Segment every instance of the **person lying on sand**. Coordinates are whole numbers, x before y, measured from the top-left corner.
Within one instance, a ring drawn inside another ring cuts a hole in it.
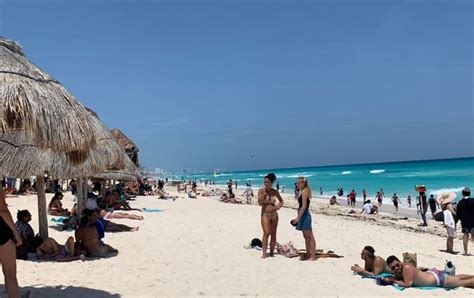
[[[116,253],[119,251],[101,241],[100,241],[98,232],[96,228],[91,220],[93,219],[86,216],[81,218],[81,223],[79,227],[75,233],[75,237],[78,244],[84,249],[85,249],[88,255],[94,257],[106,257],[110,253]]]
[[[454,276],[447,275],[446,272],[435,269],[430,269],[425,272],[408,263],[402,263],[396,256],[391,256],[386,260],[389,267],[394,273],[396,279],[385,279],[385,280],[406,288],[413,287],[429,287],[452,288],[464,287],[469,288],[474,288],[474,275],[467,275],[463,274]]]
[[[365,246],[361,253],[361,259],[365,261],[364,269],[357,264],[351,267],[351,271],[364,275],[378,275],[384,273],[392,273],[392,272],[383,258],[376,256],[374,248],[370,246]]]
[[[102,218],[107,220],[110,219],[121,219],[140,220],[144,220],[144,218],[145,217],[136,215],[123,212],[116,212],[112,209],[113,210],[106,210],[104,209],[100,211],[100,214]]]
[[[75,243],[73,237],[69,237],[64,246],[57,243],[54,239],[50,238],[47,239],[37,248],[36,253],[38,259],[43,260],[49,260],[53,259],[59,262],[67,262],[79,260],[85,261],[85,256],[75,249]]]

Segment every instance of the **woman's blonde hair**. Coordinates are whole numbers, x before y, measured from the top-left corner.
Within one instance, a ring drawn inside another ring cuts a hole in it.
[[[303,190],[306,189],[309,193],[309,198],[312,198],[312,193],[309,181],[306,177],[301,176],[297,178],[299,179],[297,180],[300,180],[304,182],[305,184],[305,186]]]

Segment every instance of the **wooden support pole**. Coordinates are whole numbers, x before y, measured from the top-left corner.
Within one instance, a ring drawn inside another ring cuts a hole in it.
[[[39,175],[37,176],[36,185],[37,189],[38,207],[39,230],[39,232],[40,236],[44,239],[48,239],[48,225],[47,214],[45,188],[45,184],[44,177],[43,175]]]
[[[83,178],[83,190],[84,198],[84,202],[87,202],[89,190],[88,185],[88,178]]]
[[[75,181],[77,181],[77,194],[76,192],[77,200],[77,214],[81,217],[83,212],[84,206],[84,202],[83,197],[84,199],[83,193],[83,189],[82,184],[83,186],[82,179],[83,178],[79,178]]]

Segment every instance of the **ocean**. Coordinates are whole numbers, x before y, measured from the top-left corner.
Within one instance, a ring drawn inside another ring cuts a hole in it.
[[[309,180],[314,194],[319,194],[320,186],[325,196],[334,195],[337,189],[343,187],[345,195],[353,189],[361,196],[363,188],[367,190],[369,197],[373,197],[382,187],[388,200],[395,192],[403,202],[409,194],[414,200],[416,196],[415,185],[426,185],[428,194],[436,195],[442,192],[451,191],[458,193],[458,199],[463,188],[467,186],[474,190],[474,158],[467,158],[421,161],[386,163],[315,167],[284,169],[275,169],[201,174],[182,176],[187,180],[194,180],[198,181],[211,180],[220,185],[226,184],[229,179],[237,181],[239,186],[244,187],[246,182],[250,181],[253,187],[260,187],[263,183],[263,178],[267,173],[272,172],[276,174],[280,185],[280,191],[283,187],[287,193],[292,193],[297,176],[306,176]]]

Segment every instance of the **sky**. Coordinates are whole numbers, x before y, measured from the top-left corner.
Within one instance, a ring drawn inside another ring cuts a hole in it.
[[[203,170],[240,170],[446,158],[474,156],[473,55],[473,1],[435,1],[355,1],[263,1],[210,1],[0,0],[0,35],[20,42],[31,60],[58,80],[86,106],[92,108],[109,128],[119,128],[139,145],[141,164],[148,168]]]

